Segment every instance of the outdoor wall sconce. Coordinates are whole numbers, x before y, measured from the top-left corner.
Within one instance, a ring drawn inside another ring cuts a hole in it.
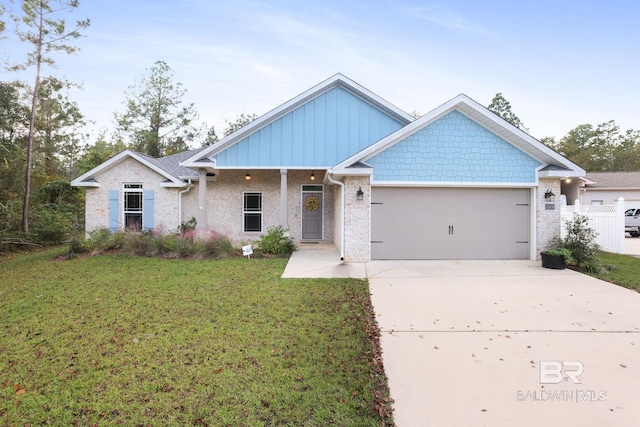
[[[364,194],[360,186],[356,194],[357,201],[358,200],[360,201],[364,199],[363,198]]]
[[[248,172],[245,176],[245,180],[249,181],[250,180],[253,178],[251,176]]]
[[[313,170],[310,176],[310,180],[312,181],[315,181],[315,176]]]
[[[555,200],[555,194],[549,189],[548,188],[544,195],[546,203],[547,202],[554,202]]]

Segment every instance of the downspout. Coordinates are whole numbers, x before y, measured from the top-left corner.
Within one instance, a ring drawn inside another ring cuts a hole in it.
[[[341,225],[342,229],[341,236],[340,260],[344,262],[345,235],[345,186],[343,182],[335,180],[332,177],[333,174],[331,172],[327,174],[327,180],[332,183],[341,186],[341,219],[342,223]]]
[[[182,220],[182,196],[183,194],[188,192],[193,187],[192,184],[191,179],[188,179],[188,187],[183,190],[179,192],[178,209],[178,228],[179,230],[182,225],[183,221]]]

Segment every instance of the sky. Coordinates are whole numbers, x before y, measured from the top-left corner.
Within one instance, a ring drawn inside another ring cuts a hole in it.
[[[486,107],[500,91],[534,138],[561,137],[578,125],[587,123],[595,125],[614,119],[623,130],[640,128],[640,117],[636,100],[640,99],[640,27],[637,23],[640,7],[638,0],[535,0],[451,0],[435,2],[424,0],[329,0],[315,1],[289,0],[80,0],[80,6],[70,14],[59,15],[71,22],[89,17],[92,25],[82,32],[86,36],[72,42],[82,50],[73,55],[53,54],[58,68],[45,67],[42,73],[84,84],[82,90],[73,90],[69,97],[78,103],[94,134],[100,129],[114,129],[114,111],[124,112],[125,92],[159,60],[165,61],[174,71],[174,80],[188,90],[183,101],[195,104],[201,121],[214,126],[218,135],[241,113],[261,115],[339,72],[407,112],[426,113],[462,92]],[[10,36],[0,42],[0,58],[14,62],[23,61],[26,47]],[[32,69],[20,74],[4,72],[2,80],[22,79],[31,83],[36,72]]]

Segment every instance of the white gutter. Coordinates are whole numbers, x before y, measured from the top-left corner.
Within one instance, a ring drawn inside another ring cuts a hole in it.
[[[345,233],[345,187],[343,182],[335,180],[331,177],[334,173],[327,173],[327,180],[332,183],[341,186],[342,191],[341,192],[341,222],[342,220],[341,228],[342,226],[341,238],[340,259],[344,262]]]
[[[192,179],[188,179],[188,187],[183,190],[179,192],[178,203],[178,227],[179,231],[182,224],[182,194],[187,193],[193,186],[191,180]]]

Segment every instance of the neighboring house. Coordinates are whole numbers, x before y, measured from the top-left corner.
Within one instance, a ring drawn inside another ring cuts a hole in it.
[[[272,226],[282,225],[295,241],[334,243],[346,262],[360,262],[372,259],[534,259],[560,231],[560,197],[545,199],[545,194],[560,194],[561,179],[585,176],[581,168],[463,94],[457,96],[417,119],[339,73],[210,146],[156,160],[127,150],[72,181],[72,185],[86,187],[86,231],[107,227],[113,231],[128,227],[167,231],[176,230],[181,223],[195,217],[198,230],[222,233],[237,242],[251,242]]]
[[[635,207],[640,208],[640,172],[588,172],[585,177],[576,181],[577,182],[575,195],[582,205],[609,205],[617,203],[620,196],[624,198],[626,207]]]

